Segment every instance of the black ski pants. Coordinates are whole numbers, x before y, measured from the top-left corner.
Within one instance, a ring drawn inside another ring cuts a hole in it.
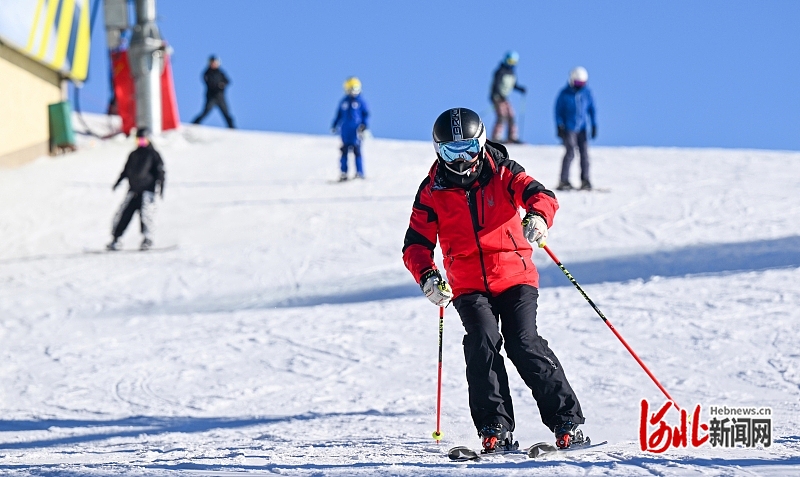
[[[139,211],[141,226],[141,231],[145,238],[151,239],[153,229],[154,207],[154,191],[148,191],[138,192],[129,191],[115,216],[112,227],[112,233],[114,240],[122,236],[136,212]]]
[[[466,332],[463,340],[471,415],[477,430],[488,424],[499,423],[513,431],[515,426],[514,414],[506,369],[500,351],[504,340],[507,355],[532,393],[537,403],[542,421],[552,432],[565,421],[582,424],[584,419],[579,402],[567,379],[562,366],[545,339],[538,335],[536,324],[538,289],[528,285],[517,285],[494,297],[487,293],[478,292],[461,295],[453,302],[460,316]]]
[[[563,183],[569,182],[569,173],[570,167],[575,155],[575,150],[578,149],[580,157],[580,161],[581,173],[580,177],[582,182],[589,182],[589,172],[590,166],[589,161],[587,139],[587,132],[585,129],[581,131],[566,131],[562,138],[563,144],[565,147],[565,154],[563,158],[560,181]]]
[[[212,110],[215,106],[219,108],[229,128],[235,128],[232,116],[230,115],[224,93],[221,92],[213,95],[207,95],[205,106],[203,112],[196,117],[193,121],[194,124],[199,124]]]

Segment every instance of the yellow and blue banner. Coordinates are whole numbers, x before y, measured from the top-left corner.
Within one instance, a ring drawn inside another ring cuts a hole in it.
[[[60,72],[71,79],[77,81],[85,81],[88,71],[91,29],[90,20],[90,0],[2,0],[0,11],[0,38],[16,46],[20,51]]]

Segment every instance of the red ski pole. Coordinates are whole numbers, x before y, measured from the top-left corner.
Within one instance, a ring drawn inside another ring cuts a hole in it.
[[[438,444],[442,438],[443,434],[441,431],[441,405],[442,383],[442,372],[443,350],[443,335],[444,313],[444,307],[439,307],[439,343],[438,366],[437,402],[436,409],[436,429],[432,435]]]
[[[605,316],[589,297],[567,269],[564,266],[545,243],[539,246],[544,249],[569,280],[578,290],[594,310],[629,352],[636,361],[666,397],[670,401],[680,410],[681,409],[675,401],[657,379],[644,363]]]

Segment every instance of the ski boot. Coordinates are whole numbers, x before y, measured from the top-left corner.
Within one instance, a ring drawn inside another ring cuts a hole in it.
[[[519,443],[513,441],[512,433],[505,428],[502,424],[495,423],[486,425],[480,430],[479,435],[482,439],[483,454],[489,453],[509,451],[518,449]]]
[[[110,243],[106,245],[106,250],[111,251],[117,251],[120,249],[120,245],[116,237]]]
[[[592,186],[589,180],[583,180],[581,185],[580,190],[586,191],[590,191],[592,190]]]
[[[347,173],[343,172],[342,172],[338,180],[340,182],[344,182],[348,180],[348,178]]]
[[[149,250],[152,246],[152,242],[149,238],[145,238],[142,242],[140,246],[140,251],[145,251]]]
[[[574,187],[568,182],[560,182],[556,189],[556,190],[563,191],[574,190]]]
[[[570,421],[566,421],[558,426],[555,430],[556,446],[561,449],[566,449],[573,445],[580,445],[588,443],[589,439],[584,437],[582,430],[578,429],[578,425]]]

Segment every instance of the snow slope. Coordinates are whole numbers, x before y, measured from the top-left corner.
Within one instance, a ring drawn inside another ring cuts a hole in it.
[[[639,400],[662,404],[660,393],[583,300],[541,251],[534,254],[542,275],[539,328],[559,356],[584,407],[587,434],[610,443],[599,451],[538,462],[504,458],[474,464],[450,463],[442,453],[453,444],[479,444],[469,417],[461,344],[462,328],[453,308],[448,308],[445,326],[443,443],[434,442],[438,311],[424,299],[402,264],[400,251],[414,195],[434,157],[429,143],[373,139],[364,148],[368,180],[337,184],[337,138],[186,127],[156,140],[167,166],[166,199],[159,204],[156,246],[179,245],[177,250],[147,253],[87,254],[107,243],[111,219],[125,191],[110,192],[133,141],[83,139],[81,152],[0,172],[0,475],[238,475],[242,472],[310,475],[800,475],[800,337],[796,331],[800,316],[800,154],[793,152],[627,148],[593,148],[593,180],[611,193],[558,193],[561,206],[548,244],[681,405],[772,406],[775,443],[768,449],[680,449],[657,455],[638,451]],[[520,441],[525,445],[551,438],[524,383],[511,372]],[[516,146],[511,156],[547,185],[556,183],[561,151],[557,146]],[[125,248],[136,248],[140,239],[135,221],[124,238]]]

